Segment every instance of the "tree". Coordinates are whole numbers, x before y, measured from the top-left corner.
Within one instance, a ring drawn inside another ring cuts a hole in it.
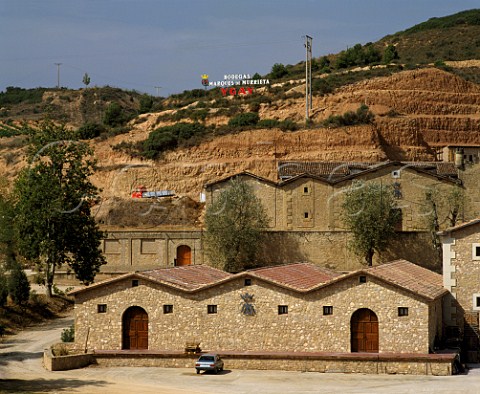
[[[0,266],[0,307],[2,307],[6,304],[8,295],[8,281],[3,268],[1,264]]]
[[[289,73],[287,69],[283,64],[279,63],[275,63],[272,67],[270,74],[270,77],[273,78],[278,79],[288,75],[288,73]]]
[[[394,45],[390,44],[385,49],[383,55],[383,63],[386,64],[390,64],[392,61],[400,59],[396,48]]]
[[[141,96],[140,100],[140,104],[139,113],[144,114],[142,113],[147,113],[151,111],[153,106],[153,100],[152,96],[145,94]]]
[[[368,266],[372,266],[374,253],[383,251],[387,248],[388,242],[395,234],[395,228],[401,218],[401,211],[397,207],[392,186],[373,182],[359,182],[353,184],[351,188],[346,192],[344,201],[342,205],[344,222],[353,235],[351,246],[356,254],[364,257]]]
[[[463,212],[465,201],[465,191],[459,186],[455,186],[447,193],[443,192],[434,187],[429,189],[425,192],[426,208],[426,216],[427,224],[430,234],[433,249],[435,250],[438,260],[441,261],[442,255],[442,244],[438,233],[442,228],[456,226],[458,218]]]
[[[8,183],[5,178],[1,178],[0,181],[0,255],[2,255],[4,260],[6,269],[10,269],[15,266],[16,260],[15,250],[14,227],[13,227],[15,216],[15,210],[13,198],[11,194],[8,190]]]
[[[63,126],[56,126],[49,122],[44,122],[39,130],[30,130],[29,167],[21,172],[15,184],[16,206],[15,235],[18,252],[26,258],[36,263],[38,269],[44,276],[47,296],[51,298],[55,269],[65,264],[71,267],[79,280],[85,284],[91,283],[105,260],[99,249],[103,234],[98,228],[90,212],[90,207],[97,197],[97,188],[88,180],[94,170],[95,162],[91,158],[93,153],[89,146],[82,142],[67,140],[71,133]]]
[[[82,82],[84,83],[86,88],[87,88],[90,83],[90,81],[91,81],[89,76],[86,72],[83,77]]]
[[[251,187],[239,178],[235,178],[230,181],[227,189],[221,192],[213,203],[207,209],[205,219],[206,230],[204,240],[206,253],[213,265],[230,272],[238,272],[255,263],[257,251],[263,240],[263,231],[268,225],[268,219],[260,200],[255,195]]]
[[[30,293],[30,285],[27,276],[19,263],[17,263],[14,268],[10,271],[10,275],[8,281],[8,290],[10,297],[15,304],[20,305],[24,305],[28,301]]]
[[[122,124],[127,120],[126,116],[123,111],[122,107],[116,102],[111,102],[106,109],[104,115],[103,119],[103,123],[108,126],[114,127]]]

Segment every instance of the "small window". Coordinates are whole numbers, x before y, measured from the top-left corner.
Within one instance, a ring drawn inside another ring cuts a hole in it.
[[[308,186],[305,186],[303,190],[304,194],[308,194],[309,193],[309,189]]]
[[[252,279],[250,278],[245,278],[244,282],[244,286],[251,286],[252,284]]]
[[[480,243],[472,243],[472,260],[480,260]]]
[[[367,280],[366,276],[360,276],[359,279],[359,283],[366,283],[367,281]]]
[[[279,315],[288,314],[288,306],[286,305],[279,305],[278,308],[278,313]]]
[[[391,174],[393,179],[394,177],[395,179],[400,178],[400,172],[401,174],[400,170],[394,170],[394,172],[393,170]]]
[[[333,306],[323,306],[323,315],[332,315],[333,313]]]
[[[408,307],[398,307],[398,316],[408,316]]]
[[[473,302],[472,309],[475,311],[480,311],[480,295],[479,293],[475,293],[474,295],[473,293]]]
[[[107,305],[105,304],[98,304],[97,307],[97,312],[100,313],[106,313],[107,311]]]
[[[165,314],[169,314],[173,313],[173,305],[167,304],[165,305],[163,305],[163,313]]]
[[[217,305],[208,305],[207,308],[207,313],[210,314],[216,314],[217,312]]]
[[[139,286],[139,280],[132,280],[132,287],[136,287]]]
[[[307,219],[309,218],[309,212],[304,212],[304,218]]]

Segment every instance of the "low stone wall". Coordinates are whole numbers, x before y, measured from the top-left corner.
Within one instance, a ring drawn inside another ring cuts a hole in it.
[[[49,371],[59,371],[77,369],[85,367],[95,362],[94,356],[90,353],[84,354],[74,354],[62,356],[54,356],[50,348],[44,350],[44,358],[43,356],[44,367]]]
[[[452,375],[452,368],[456,354],[413,355],[407,354],[367,354],[325,353],[321,354],[307,353],[251,353],[219,352],[225,363],[225,369],[244,369],[299,371],[331,373],[400,374],[446,376]],[[174,368],[194,368],[195,361],[198,355],[169,352],[132,352],[98,351],[92,355],[98,365],[104,367],[129,367],[136,366]]]

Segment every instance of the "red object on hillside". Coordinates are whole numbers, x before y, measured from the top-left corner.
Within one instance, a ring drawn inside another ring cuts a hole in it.
[[[131,197],[134,198],[142,198],[142,194],[147,191],[147,189],[144,185],[140,185],[135,188],[136,189],[132,192]]]

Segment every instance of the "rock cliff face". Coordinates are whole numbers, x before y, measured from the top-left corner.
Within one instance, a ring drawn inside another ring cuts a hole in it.
[[[102,196],[106,199],[117,198],[129,198],[132,190],[139,185],[144,185],[150,190],[174,190],[178,195],[187,196],[197,201],[204,184],[243,171],[249,171],[276,181],[276,162],[283,160],[339,161],[434,160],[436,147],[457,144],[480,144],[480,87],[450,73],[433,68],[402,72],[389,77],[378,78],[347,86],[323,97],[313,97],[312,119],[317,124],[331,115],[341,115],[348,111],[355,111],[362,103],[366,104],[375,115],[374,124],[333,129],[315,127],[294,132],[283,132],[278,129],[258,129],[214,138],[199,145],[165,154],[163,159],[156,162],[132,158],[111,148],[122,141],[133,142],[145,139],[153,129],[165,125],[160,118],[163,113],[144,114],[132,121],[133,129],[129,134],[119,135],[104,141],[91,141],[98,159],[99,169],[93,180],[102,190]],[[292,119],[298,122],[304,121],[304,98],[288,98],[270,105],[262,104],[259,113],[261,118]],[[0,146],[0,170],[13,177],[24,164],[14,139],[2,139]],[[207,123],[225,124],[229,120],[224,116],[208,116]]]
[[[276,163],[280,160],[332,160],[336,161],[435,160],[435,147],[456,144],[480,144],[480,86],[440,70],[432,68],[399,73],[389,77],[379,78],[347,86],[325,97],[315,97],[313,103],[313,120],[318,123],[331,115],[340,115],[365,103],[376,116],[373,125],[355,126],[335,129],[315,128],[286,133],[276,129],[246,131],[233,135],[222,136],[190,148],[167,153],[162,160],[155,162],[134,160],[121,153],[112,151],[111,145],[124,140],[135,141],[144,139],[151,130],[163,124],[157,120],[161,114],[143,115],[129,135],[118,136],[111,140],[95,145],[101,167],[96,177],[97,183],[102,185],[104,196],[127,197],[132,189],[139,184],[145,185],[150,189],[170,189],[197,200],[204,184],[243,171],[250,171],[276,181]],[[260,118],[295,119],[299,122],[304,116],[304,100],[300,98],[286,100],[271,106],[261,105]],[[210,122],[227,123],[225,118],[212,118]]]

